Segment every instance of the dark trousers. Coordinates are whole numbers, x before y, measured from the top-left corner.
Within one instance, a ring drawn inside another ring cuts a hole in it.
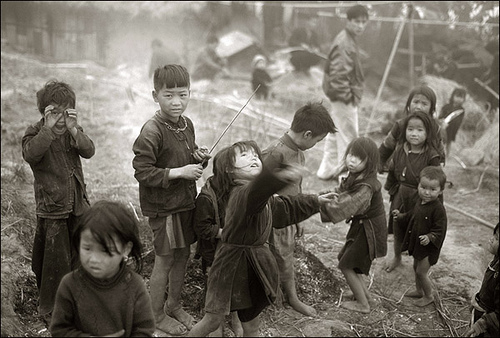
[[[52,312],[54,305],[57,289],[63,276],[72,270],[72,260],[75,255],[74,250],[71,245],[71,236],[76,224],[78,218],[72,215],[66,219],[50,219],[37,217],[37,227],[34,239],[32,258],[32,270],[35,274],[39,293],[38,308],[39,315],[46,315]]]

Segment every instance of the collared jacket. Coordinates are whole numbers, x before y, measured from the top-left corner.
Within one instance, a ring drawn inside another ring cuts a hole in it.
[[[139,183],[139,196],[141,208],[143,215],[149,217],[164,217],[171,214],[194,209],[195,205],[195,198],[197,193],[195,180],[179,179],[169,179],[170,169],[198,163],[191,154],[198,148],[195,142],[195,135],[193,123],[189,118],[184,117],[187,125],[183,131],[171,131],[166,124],[172,125],[158,112],[144,124],[139,135],[133,145],[134,158],[132,164],[135,171],[135,177]],[[179,121],[180,128],[184,127],[182,117]]]
[[[28,127],[22,139],[22,153],[24,160],[28,162],[33,172],[36,207],[36,214],[41,217],[50,218],[65,218],[72,212],[78,215],[89,204],[80,157],[88,159],[94,155],[95,149],[93,142],[84,132],[81,126],[76,127],[78,131],[75,139],[68,131],[57,137],[51,129],[45,126],[43,117],[40,121]]]
[[[341,101],[347,104],[352,104],[358,107],[363,94],[363,87],[364,77],[360,61],[360,55],[358,47],[354,37],[344,28],[336,37],[328,54],[328,58],[325,64],[324,75],[322,87],[325,94],[332,102]]]

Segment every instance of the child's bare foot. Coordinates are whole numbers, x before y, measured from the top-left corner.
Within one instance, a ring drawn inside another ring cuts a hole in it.
[[[401,259],[394,258],[389,265],[386,266],[385,270],[386,272],[390,272],[400,265],[401,263]]]
[[[170,335],[174,336],[178,336],[186,334],[187,331],[185,326],[173,318],[167,315],[165,315],[160,318],[156,322],[156,328]]]
[[[370,313],[370,306],[364,306],[358,302],[356,301],[349,301],[341,303],[341,307],[342,307],[349,310],[354,311],[360,312],[365,314]]]
[[[317,314],[316,310],[311,306],[307,305],[302,302],[298,300],[294,302],[290,302],[290,304],[294,310],[306,316],[315,317]]]
[[[193,326],[194,318],[190,315],[180,306],[176,309],[172,310],[166,305],[165,304],[164,310],[166,315],[176,319],[177,321],[181,323],[189,330],[191,330]]]
[[[423,293],[416,290],[413,290],[408,292],[403,296],[408,297],[415,298],[419,298],[423,297]]]
[[[231,324],[232,331],[234,332],[235,337],[243,337],[243,328],[240,321],[233,321],[232,319]]]
[[[432,297],[425,297],[425,296],[415,301],[415,305],[422,307],[426,306],[430,304],[434,301],[434,298]]]

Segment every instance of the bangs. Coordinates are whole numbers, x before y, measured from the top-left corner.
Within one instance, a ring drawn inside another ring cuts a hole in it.
[[[156,90],[160,90],[164,86],[167,88],[174,88],[185,87],[190,88],[190,79],[189,74],[186,69],[182,66],[178,65],[165,65],[167,66],[160,67],[155,70],[154,81],[154,86]]]
[[[113,215],[108,213],[103,210],[96,210],[95,213],[89,214],[89,217],[85,221],[86,223],[85,228],[90,230],[94,238],[99,244],[103,246],[108,254],[111,255],[114,253],[118,252],[115,242],[110,234],[117,233],[118,235],[117,229],[115,229],[113,225],[118,220]]]

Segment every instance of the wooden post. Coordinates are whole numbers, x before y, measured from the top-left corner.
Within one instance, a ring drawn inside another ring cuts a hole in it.
[[[409,38],[408,42],[409,48],[409,76],[410,90],[413,88],[414,84],[414,43],[413,20],[413,5],[411,1],[408,6],[408,30]]]
[[[371,123],[376,109],[379,101],[389,73],[400,40],[405,26],[406,19],[403,19],[401,23],[395,39],[394,44],[385,69],[383,76],[382,81],[378,89],[377,95],[373,106],[365,133],[365,137],[368,132],[369,132]]]

